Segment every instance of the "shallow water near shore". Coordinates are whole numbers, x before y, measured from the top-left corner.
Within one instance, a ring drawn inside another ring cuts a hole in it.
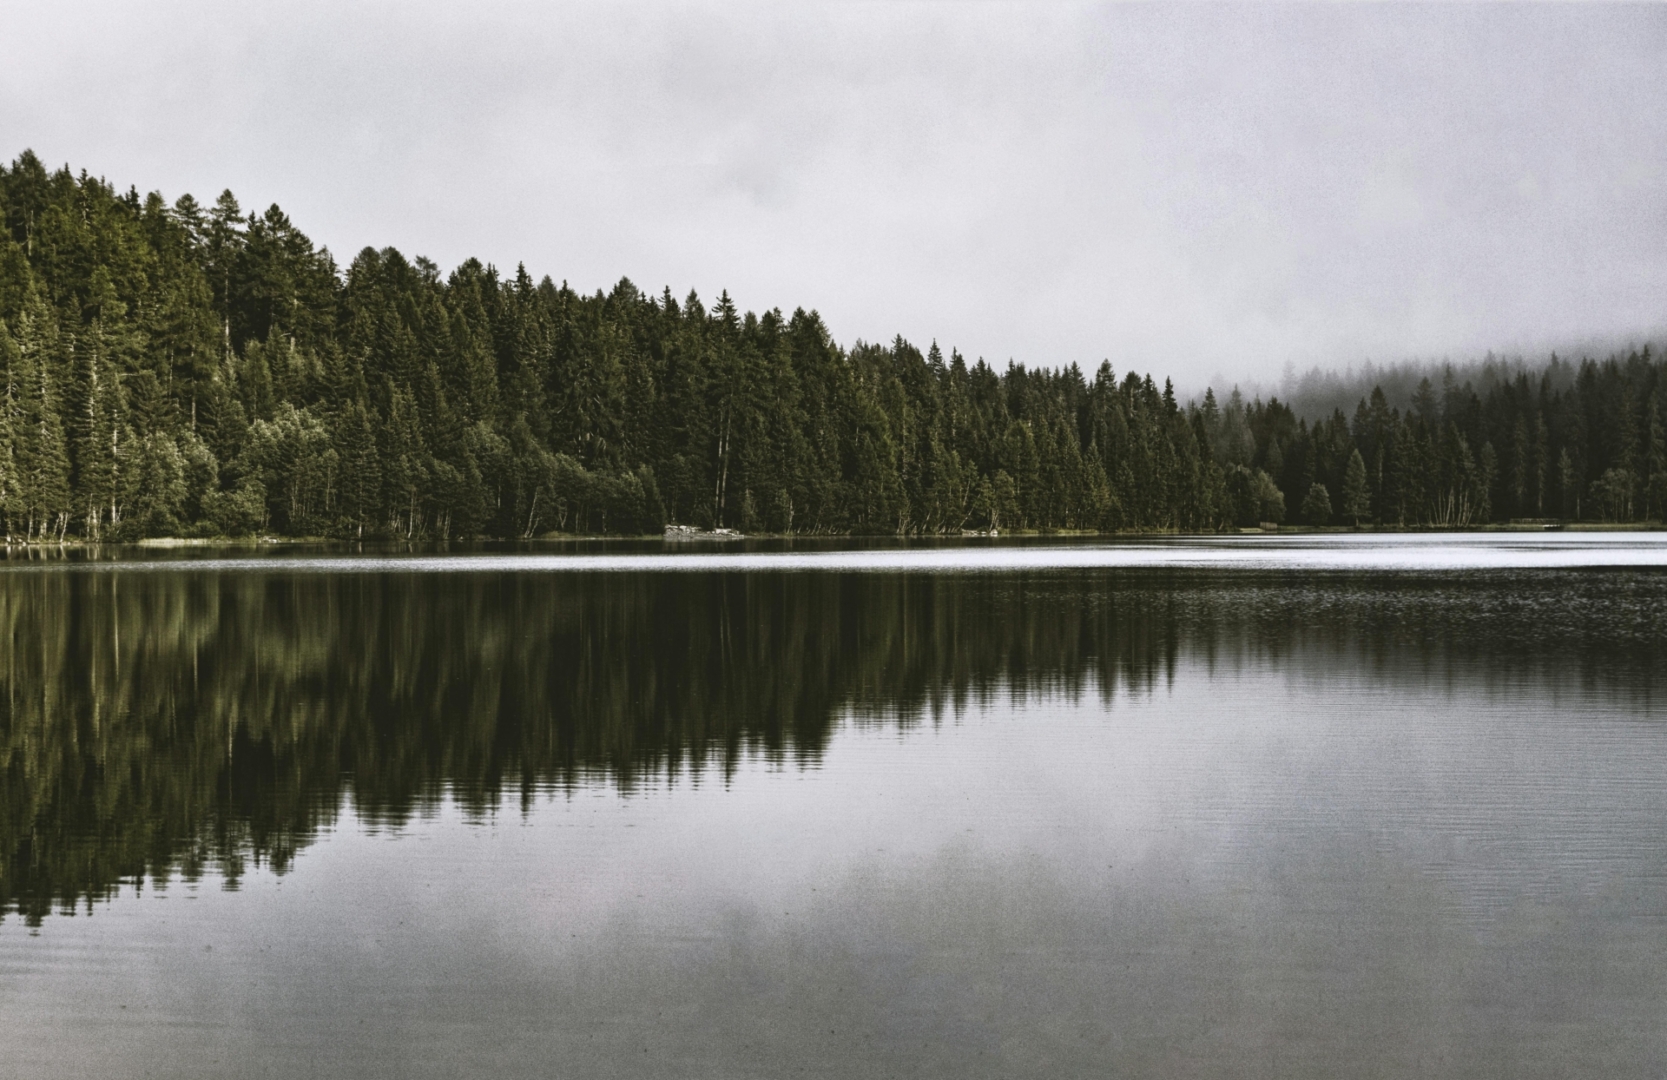
[[[1658,533],[929,544],[774,546],[704,554],[627,543],[560,550],[136,554],[0,563],[0,706],[0,1076],[838,1076],[1661,1076],[1667,1069],[1667,550]]]
[[[1667,567],[1667,532],[1510,532],[1473,533],[1318,533],[1275,535],[976,538],[972,539],[745,539],[735,542],[704,544],[650,540],[585,540],[411,545],[290,542],[237,550],[211,546],[171,549],[124,546],[92,547],[55,558],[48,551],[0,561],[0,571],[43,568],[139,572],[177,570],[311,573],[702,572],[717,571],[995,573],[1034,570],[1109,569],[1149,567],[1278,570],[1495,570],[1618,567]]]

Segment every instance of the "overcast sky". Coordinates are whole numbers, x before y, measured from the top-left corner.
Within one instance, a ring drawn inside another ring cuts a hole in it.
[[[595,290],[626,275],[646,290],[730,292],[744,309],[818,307],[840,340],[908,338],[1003,362],[1098,364],[1173,374],[1186,386],[1217,375],[1274,379],[1283,368],[1453,354],[1654,332],[1667,325],[1667,6],[1110,6],[1065,4],[591,5],[405,2],[380,4],[0,3],[0,154],[26,149],[127,185],[208,199],[229,186],[249,210],[276,202],[344,263],[364,245],[392,245],[449,267],[470,255]]]

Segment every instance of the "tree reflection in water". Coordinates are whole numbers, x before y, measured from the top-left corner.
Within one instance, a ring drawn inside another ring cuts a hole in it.
[[[1345,668],[1395,686],[1482,683],[1501,692],[1603,693],[1648,699],[1657,691],[1667,642],[1653,615],[1667,598],[1667,577],[1633,572],[1437,576],[1128,571],[943,574],[719,573],[707,574],[437,573],[308,574],[37,567],[0,572],[0,615],[9,645],[0,656],[0,909],[37,923],[47,914],[110,897],[122,885],[215,871],[233,888],[251,861],[282,872],[350,795],[360,819],[395,824],[446,796],[484,813],[505,795],[602,783],[624,790],[685,773],[727,776],[753,755],[804,767],[819,760],[842,718],[906,726],[999,694],[1136,695],[1162,691],[1182,654],[1223,666],[1251,662],[1317,674]]]

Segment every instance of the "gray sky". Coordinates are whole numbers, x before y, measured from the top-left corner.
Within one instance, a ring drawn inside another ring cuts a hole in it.
[[[210,198],[229,185],[249,210],[276,201],[344,262],[367,243],[429,256],[448,268],[469,255],[595,290],[627,275],[647,290],[729,292],[747,309],[819,307],[838,339],[907,337],[1004,362],[1112,364],[1174,375],[1184,387],[1218,374],[1269,380],[1284,368],[1517,348],[1659,330],[1667,319],[1667,6],[1158,6],[918,4],[726,5],[21,3],[1,0],[0,155],[28,148],[116,183]]]

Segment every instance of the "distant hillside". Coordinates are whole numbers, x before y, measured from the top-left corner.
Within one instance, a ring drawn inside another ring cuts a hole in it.
[[[1279,382],[1277,390],[1256,386],[1259,396],[1277,396],[1310,422],[1328,416],[1338,408],[1350,414],[1375,389],[1381,388],[1390,406],[1404,411],[1411,407],[1421,381],[1427,380],[1439,391],[1448,383],[1467,384],[1484,396],[1525,372],[1536,383],[1549,376],[1553,390],[1562,391],[1572,386],[1582,360],[1625,356],[1647,350],[1654,356],[1663,356],[1663,342],[1643,342],[1554,351],[1537,359],[1497,356],[1490,352],[1482,359],[1427,361],[1410,360],[1388,364],[1367,363],[1340,371],[1315,367],[1302,374],[1289,374]]]

